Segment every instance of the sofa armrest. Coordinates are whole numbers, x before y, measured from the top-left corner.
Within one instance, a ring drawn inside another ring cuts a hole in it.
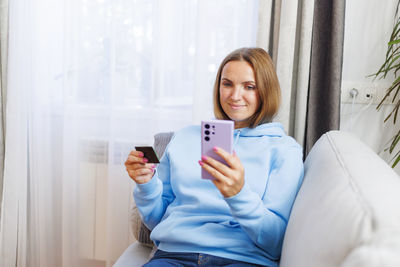
[[[149,259],[151,254],[152,248],[149,247],[141,244],[137,241],[136,241],[129,246],[118,259],[116,263],[112,266],[117,267],[139,267],[146,263]]]

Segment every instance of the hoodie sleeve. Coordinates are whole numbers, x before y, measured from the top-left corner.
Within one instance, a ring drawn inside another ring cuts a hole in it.
[[[277,154],[272,162],[268,179],[268,183],[263,198],[251,190],[251,189],[246,183],[242,189],[237,195],[225,199],[231,210],[232,215],[239,223],[241,227],[255,244],[263,249],[274,259],[278,260],[280,256],[284,235],[292,206],[298,191],[301,185],[304,171],[302,157],[302,150],[300,146],[292,146],[287,148],[285,152]],[[258,177],[252,177],[254,180]]]
[[[135,201],[143,221],[148,228],[152,230],[161,220],[168,206],[175,198],[175,196],[172,190],[170,182],[170,171],[168,151],[168,146],[153,177],[150,181],[144,184],[137,184],[133,193]]]

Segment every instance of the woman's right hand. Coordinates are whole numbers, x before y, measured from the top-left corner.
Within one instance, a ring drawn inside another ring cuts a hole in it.
[[[137,183],[140,184],[146,183],[150,181],[154,173],[154,169],[156,165],[147,163],[148,159],[144,158],[144,156],[143,152],[132,150],[134,151],[131,151],[125,163],[126,169],[131,179]]]

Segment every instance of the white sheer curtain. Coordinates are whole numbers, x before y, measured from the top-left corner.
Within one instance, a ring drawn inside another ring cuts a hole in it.
[[[12,0],[9,7],[9,27],[8,92],[5,176],[0,238],[0,266],[52,266],[110,266],[132,240],[128,223],[133,184],[125,173],[123,163],[130,150],[137,144],[151,144],[155,133],[163,131],[173,131],[204,118],[212,117],[211,96],[213,82],[218,64],[227,53],[238,47],[256,45],[258,1],[235,0],[229,1],[201,0],[64,0]]]
[[[0,0],[0,213],[1,211],[1,207],[3,191],[3,180],[4,168],[5,128],[5,106],[7,95],[6,96],[7,86],[6,76],[7,70],[7,63],[8,35],[8,0]]]

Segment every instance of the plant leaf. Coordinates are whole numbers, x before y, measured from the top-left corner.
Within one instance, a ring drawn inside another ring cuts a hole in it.
[[[398,72],[400,72],[400,15],[399,17],[400,0],[397,1],[395,17],[395,21],[387,46],[386,55],[383,64],[379,68],[377,72],[368,76],[369,77],[373,76],[374,80],[378,78],[381,79],[385,79],[389,73],[393,73],[395,78],[391,85],[386,90],[386,92],[380,101],[376,108],[378,110],[382,107],[383,103],[390,97],[392,102],[394,106],[389,114],[384,120],[385,124],[393,115],[393,124],[396,124],[398,115],[399,115],[400,103],[399,95],[400,93],[400,77],[398,77]],[[400,140],[400,129],[389,141],[390,145],[384,150],[392,153],[399,144]],[[391,161],[394,161],[391,168],[394,168],[400,161],[400,150],[398,150],[394,156]],[[393,99],[389,96],[393,95]]]
[[[389,152],[392,153],[394,149],[398,143],[400,139],[400,131],[398,131],[393,140],[390,146]]]
[[[388,45],[392,45],[400,43],[400,40],[397,39],[397,40],[390,41],[388,44]]]
[[[393,168],[399,163],[400,159],[400,151],[398,151],[395,156],[394,156],[392,160],[395,159],[394,163],[392,164],[392,168]]]

